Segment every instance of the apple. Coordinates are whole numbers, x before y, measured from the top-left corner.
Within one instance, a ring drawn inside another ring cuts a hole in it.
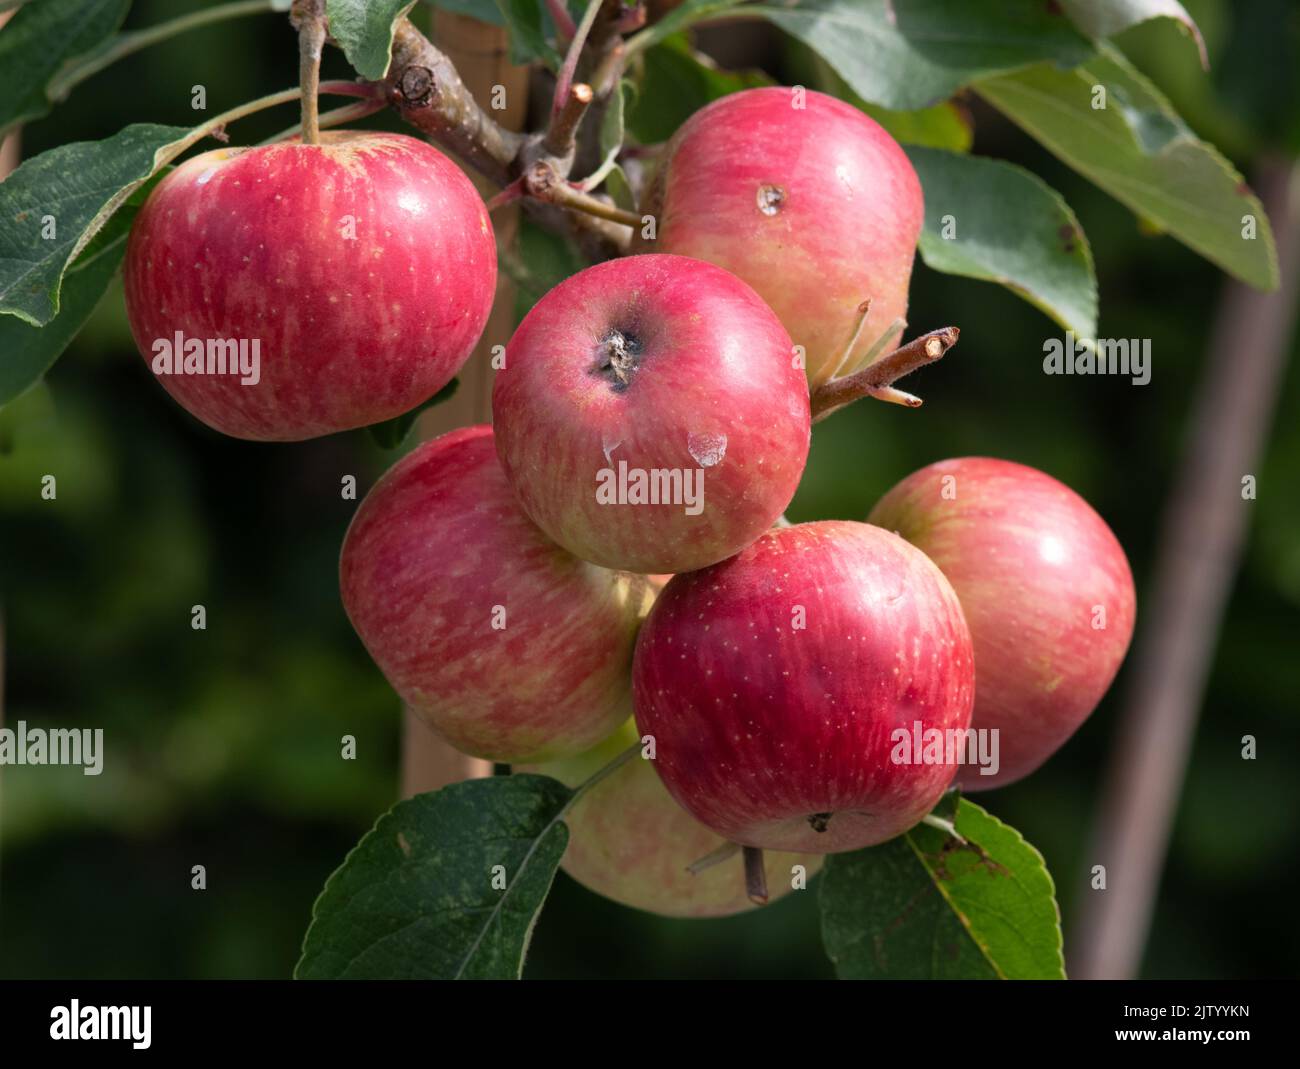
[[[633,669],[633,699],[638,731],[656,740],[656,768],[672,796],[698,820],[729,841],[781,851],[832,853],[878,844],[911,828],[931,810],[954,777],[958,752],[941,744],[947,733],[966,732],[975,688],[971,642],[957,597],[939,570],[923,553],[889,531],[855,522],[829,521],[772,529],[735,557],[710,568],[674,577],[658,597],[638,637]],[[939,748],[900,749],[900,740],[939,738]]]
[[[670,140],[652,183],[647,207],[657,220],[656,238],[642,247],[699,258],[723,266],[750,284],[773,308],[796,343],[804,347],[808,380],[816,387],[831,377],[849,345],[862,302],[871,299],[869,317],[841,371],[853,371],[892,324],[906,315],[911,270],[924,215],[921,185],[905,153],[884,129],[858,109],[825,94],[800,88],[764,87],[727,95],[695,113]]]
[[[741,854],[693,874],[687,868],[725,845],[724,841],[693,818],[669,795],[649,761],[639,754],[592,788],[564,818],[571,836],[561,867],[579,883],[598,894],[631,907],[670,917],[721,917],[745,911],[755,906],[747,895]],[[515,768],[548,775],[574,788],[639,740],[634,723],[630,718],[612,736],[585,754],[547,764]],[[816,873],[821,866],[822,856],[767,852],[764,857],[769,902],[781,896]]]
[[[526,316],[509,343],[493,388],[493,413],[499,457],[526,513],[554,540],[579,557],[602,566],[644,573],[672,573],[705,567],[738,552],[780,517],[798,485],[810,445],[809,391],[781,322],[748,285],[716,266],[678,256],[646,255],[607,261],[576,274],[548,292]]]
[[[217,149],[185,161],[159,183],[134,220],[123,267],[127,312],[136,343],[165,389],[193,416],[224,434],[253,440],[296,441],[384,421],[417,406],[449,382],[470,355],[487,321],[496,286],[496,244],[485,206],[469,179],[447,158],[423,140],[387,133],[324,133],[318,146],[289,141],[262,147]]]
[[[952,583],[964,608],[974,644],[976,672],[975,728],[999,731],[999,770],[992,776],[970,767],[962,770],[958,782],[966,792],[1007,785],[1033,772],[1075,732],[1108,690],[1130,644],[1137,602],[1129,563],[1113,532],[1083,498],[1054,478],[1033,468],[1000,459],[968,457],[938,462],[913,473],[887,492],[870,513],[869,522],[894,530],[929,555]]]
[[[463,752],[496,761],[538,761],[582,752],[608,735],[627,715],[631,659],[636,628],[654,592],[645,577],[614,573],[577,559],[553,543],[521,512],[498,464],[490,426],[457,430],[417,447],[389,470],[368,493],[349,526],[340,558],[340,588],[345,609],[358,635],[397,693],[444,738]]]

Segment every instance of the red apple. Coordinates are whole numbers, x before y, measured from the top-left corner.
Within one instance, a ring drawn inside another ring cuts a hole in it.
[[[731,842],[777,850],[828,853],[875,845],[908,830],[930,811],[949,784],[958,766],[941,745],[935,754],[899,751],[899,740],[967,729],[973,700],[974,670],[970,639],[957,597],[934,563],[899,537],[867,524],[836,521],[773,529],[732,559],[703,571],[675,576],[660,595],[641,630],[633,667],[634,705],[639,732],[656,738],[656,768],[671,794],[700,821]]]
[[[739,854],[693,875],[686,868],[724,845],[724,841],[693,818],[669,795],[649,761],[638,755],[591,789],[565,818],[571,836],[561,867],[586,888],[628,906],[671,917],[719,917],[746,911],[755,905],[747,896],[742,858]],[[572,787],[580,784],[639,739],[631,718],[616,733],[586,754],[556,762],[516,769],[546,774]],[[764,857],[769,902],[791,891],[797,879],[803,883],[821,868],[821,855],[767,852]]]
[[[970,457],[937,462],[914,473],[892,488],[871,511],[870,522],[895,531],[929,555],[949,579],[960,598],[973,638],[976,668],[975,729],[998,729],[999,770],[990,776],[975,768],[962,769],[958,783],[967,791],[1003,786],[1032,773],[1074,733],[1107,691],[1129,647],[1135,619],[1135,590],[1126,555],[1109,527],[1079,494],[1037,469],[998,459]]]
[[[792,359],[790,339],[773,313],[749,287],[719,267],[680,257],[654,255],[619,258],[582,271],[548,292],[524,319],[509,344],[492,393],[498,451],[508,477],[526,512],[546,533],[577,556],[604,566],[639,572],[679,572],[703,567],[737,552],[777,520],[794,494],[807,457],[810,434],[809,396],[804,377]]]
[[[384,421],[416,407],[452,379],[470,354],[486,323],[495,292],[496,244],[485,206],[469,179],[449,160],[424,141],[391,133],[326,133],[318,146],[289,142],[254,148],[217,149],[186,161],[160,182],[134,220],[124,267],[127,312],[136,343],[165,389],[195,417],[225,434],[255,440],[299,440]],[[228,369],[241,346],[245,363],[240,371]]]
[[[922,190],[914,170],[902,149],[883,128],[856,108],[817,91],[772,87],[746,90],[719,99],[693,115],[670,140],[652,187],[648,208],[657,215],[657,239],[648,247],[710,261],[731,271],[750,284],[774,309],[796,343],[805,347],[808,378],[815,386],[830,377],[850,340],[861,302],[872,300],[867,325],[842,370],[853,370],[895,319],[905,318],[911,269],[924,215]]]
[[[653,596],[646,578],[611,572],[577,559],[547,539],[520,511],[496,458],[490,427],[460,429],[419,446],[390,469],[366,496],[349,527],[341,555],[340,586],[344,606],[359,636],[397,693],[441,735],[463,752],[498,761],[539,761],[583,751],[605,737],[626,717],[632,647],[642,608]]]

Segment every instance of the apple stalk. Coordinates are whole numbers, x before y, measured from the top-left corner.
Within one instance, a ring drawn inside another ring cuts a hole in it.
[[[935,362],[957,343],[960,332],[957,327],[948,326],[921,335],[857,372],[828,382],[814,390],[811,402],[813,423],[822,420],[841,408],[865,396],[913,407],[923,404],[920,398],[893,388],[893,383],[921,367]]]
[[[298,30],[300,63],[299,70],[300,85],[302,92],[302,139],[305,144],[319,145],[318,97],[321,56],[327,35],[323,0],[294,0],[290,21],[295,22]]]

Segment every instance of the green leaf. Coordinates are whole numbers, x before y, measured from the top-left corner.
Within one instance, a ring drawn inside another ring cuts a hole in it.
[[[1183,32],[1197,47],[1202,66],[1208,69],[1208,60],[1204,40],[1198,27],[1181,3],[1176,0],[1061,0],[1062,5],[1070,19],[1087,35],[1096,39],[1108,38],[1132,26],[1157,18],[1167,18],[1176,21]]]
[[[31,121],[47,114],[55,102],[49,94],[49,87],[65,64],[94,50],[122,24],[132,0],[44,0],[24,5],[13,17],[0,35],[0,136],[13,125]]]
[[[400,447],[409,434],[420,414],[450,399],[458,390],[459,380],[454,378],[424,402],[405,413],[386,421],[371,425],[367,428],[373,439],[381,448],[390,450]]]
[[[330,35],[342,48],[349,63],[362,77],[372,81],[381,79],[386,75],[390,61],[395,22],[406,15],[414,5],[415,0],[327,0],[326,7]]]
[[[615,166],[605,178],[604,191],[609,194],[616,206],[627,211],[637,212],[636,196],[629,179],[621,166]]]
[[[543,6],[540,0],[496,0],[509,32],[510,62],[517,65],[525,65],[534,61],[541,61],[553,70],[559,67],[560,56],[547,40],[547,28],[550,24],[544,13]]]
[[[1043,0],[913,0],[905,5],[894,0],[804,0],[792,8],[769,3],[744,7],[744,14],[764,17],[822,55],[858,95],[871,103],[895,110],[917,110],[945,100],[957,90],[979,78],[1048,60],[1070,68],[1094,54],[1093,44]]]
[[[982,81],[976,88],[981,95],[1065,162],[1130,208],[1230,274],[1260,289],[1273,290],[1279,284],[1272,232],[1261,203],[1230,163],[1211,145],[1196,138],[1158,90],[1109,45],[1103,53],[1074,71],[1062,71],[1045,64],[1025,71]],[[1255,238],[1245,237],[1246,217],[1254,219]],[[1104,108],[1092,105],[1104,86]]]
[[[526,216],[520,218],[515,250],[499,250],[499,264],[502,272],[510,278],[515,287],[514,313],[517,324],[539,299],[562,281],[590,265],[567,238],[543,229]]]
[[[131,225],[139,208],[158,179],[162,177],[161,171],[153,180],[138,189],[86,246],[66,273],[60,311],[45,327],[36,327],[14,316],[0,317],[0,406],[6,405],[24,393],[45,374],[83,327],[103,295],[123,259]]]
[[[798,83],[839,98],[865,112],[899,142],[961,152],[968,152],[973,142],[973,127],[969,114],[953,101],[945,101],[925,109],[903,111],[884,108],[866,101],[852,90],[844,79],[820,56],[811,49],[797,41],[792,43],[787,58],[793,68],[793,77]]]
[[[1096,337],[1098,304],[1096,280],[1089,246],[1077,219],[1062,197],[1031,172],[1002,161],[919,147],[906,149],[922,183],[926,217],[918,247],[926,264],[938,272],[1001,283],[1083,339]]]
[[[645,53],[641,87],[628,109],[627,124],[636,139],[646,145],[668,140],[693,113],[712,101],[743,89],[773,84],[772,79],[760,71],[728,71],[718,68],[712,60],[693,49],[684,34],[668,38]]]
[[[44,326],[59,312],[61,283],[68,266],[120,206],[167,161],[198,138],[186,128],[136,123],[101,141],[68,143],[24,161],[0,186],[0,300],[0,313],[14,314],[35,326]],[[56,235],[48,240],[42,236],[49,216],[52,220]]]
[[[611,94],[600,128],[598,142],[602,159],[608,158],[611,153],[615,153],[622,147],[625,136],[625,109],[628,96],[635,97],[635,88],[630,82],[622,81],[617,92]]]
[[[557,781],[538,775],[512,775],[463,782],[401,802],[380,819],[329,879],[315,904],[296,978],[519,979],[532,930],[568,841],[568,829],[559,818],[572,793]]]
[[[635,97],[635,87],[629,82],[623,81],[617,93],[612,94],[602,120],[598,142],[602,160],[602,167],[618,154],[623,145],[625,137],[625,105],[628,97]],[[602,184],[605,192],[609,194],[619,208],[631,211],[636,211],[636,197],[629,180],[621,166],[614,164],[607,173]]]
[[[81,258],[67,274],[63,305],[58,315],[44,327],[35,327],[13,316],[0,318],[0,399],[0,406],[6,405],[21,395],[44,375],[84,326],[120,265],[125,251],[126,235],[123,231],[114,243],[91,259]]]
[[[905,145],[913,145],[962,153],[969,152],[973,142],[973,130],[968,114],[952,102],[944,102],[921,110],[901,111],[887,109],[862,101],[859,105],[863,111],[876,121],[896,140]]]
[[[973,803],[948,795],[934,813],[952,820],[965,844],[941,830],[924,824],[881,846],[827,857],[819,895],[824,945],[840,979],[1065,979],[1060,920],[1051,877],[1040,854],[1016,831]]]

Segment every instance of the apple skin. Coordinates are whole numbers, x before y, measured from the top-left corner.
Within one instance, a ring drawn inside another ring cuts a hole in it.
[[[827,521],[771,530],[737,556],[707,570],[674,577],[658,598],[638,637],[633,672],[634,708],[639,732],[657,739],[656,768],[673,797],[703,823],[731,842],[783,851],[834,853],[881,843],[909,829],[931,810],[955,775],[955,763],[894,763],[894,729],[965,729],[969,723],[975,683],[971,642],[956,595],[933,562],[898,536],[867,524]],[[795,628],[799,606],[805,627]]]
[[[861,302],[872,299],[867,326],[842,371],[852,371],[894,320],[906,316],[910,275],[924,216],[922,188],[909,159],[894,139],[865,113],[828,95],[803,89],[801,110],[793,89],[768,86],[727,95],[695,113],[670,140],[652,183],[647,209],[657,217],[657,239],[640,247],[704,259],[730,270],[750,284],[773,308],[796,343],[805,347],[808,379],[815,386],[829,378],[849,341]]]
[[[420,445],[388,471],[369,492],[349,526],[341,554],[340,587],[345,610],[364,644],[397,693],[445,739],[463,752],[496,761],[537,761],[579,753],[603,739],[626,717],[630,682],[629,670],[636,628],[654,593],[645,577],[614,573],[579,560],[551,542],[520,512],[497,461],[490,426],[461,429]],[[495,606],[505,607],[505,628],[493,629]]]
[[[589,791],[565,818],[571,837],[561,866],[572,878],[595,893],[634,908],[669,917],[696,918],[728,916],[755,908],[746,892],[743,863],[739,854],[692,876],[686,867],[716,850],[725,842],[697,821],[670,797],[649,761],[637,755]],[[631,717],[611,737],[583,755],[555,762],[515,769],[548,775],[573,788],[639,740]],[[793,866],[802,864],[809,879],[821,868],[822,856],[765,852],[764,859],[770,903],[792,890]]]
[[[487,321],[496,286],[496,249],[491,223],[480,195],[456,165],[426,142],[393,133],[325,133],[319,146],[288,142],[262,147],[213,150],[182,163],[154,189],[133,223],[124,266],[126,306],[135,341],[152,370],[155,339],[252,339],[260,342],[260,382],[248,386],[231,374],[156,374],[163,387],[193,416],[224,434],[252,440],[295,441],[380,422],[417,407],[453,377],[469,357]]]
[[[581,558],[607,567],[645,573],[673,573],[705,567],[737,552],[778,519],[796,491],[811,441],[809,391],[783,326],[750,287],[719,267],[678,256],[626,256],[588,268],[554,287],[525,317],[509,344],[493,389],[493,413],[500,459],[526,513],[554,540]],[[703,481],[703,509],[691,516],[683,504],[599,501],[602,470],[616,472],[624,462],[630,470],[673,470]],[[636,354],[625,384],[606,363],[615,342]]]
[[[1031,467],[999,459],[970,457],[935,462],[907,477],[885,494],[872,510],[868,521],[896,532],[930,556],[957,590],[973,637],[976,669],[975,729],[999,729],[1000,769],[990,777],[973,767],[962,768],[957,781],[965,792],[1004,786],[1031,774],[1075,732],[1107,692],[1129,647],[1135,621],[1136,597],[1128,558],[1109,527],[1082,497],[1054,478]],[[1093,629],[1094,606],[1105,606],[1105,628]]]

